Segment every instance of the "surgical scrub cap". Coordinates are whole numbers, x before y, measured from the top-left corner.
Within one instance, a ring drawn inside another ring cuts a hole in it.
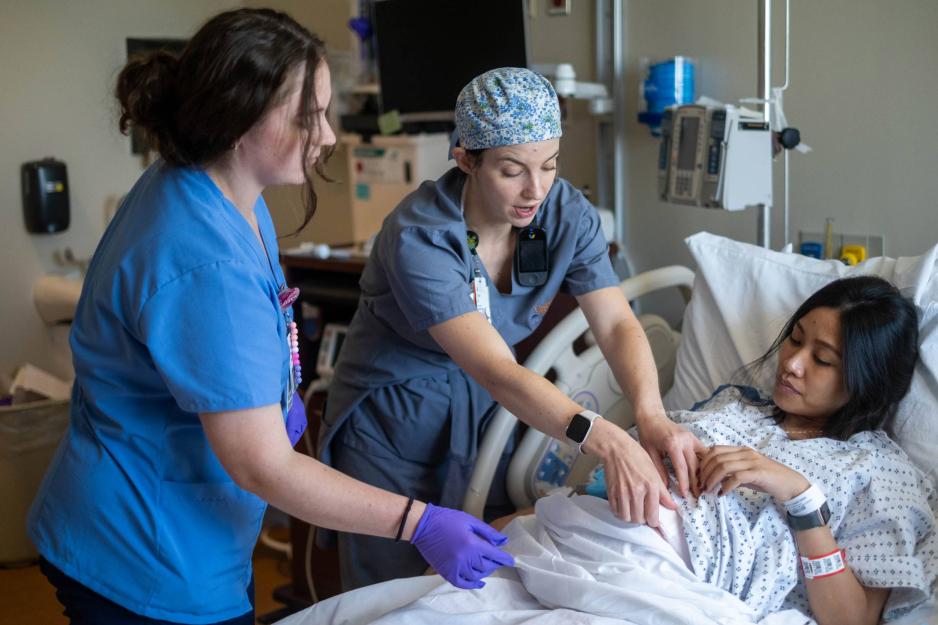
[[[554,88],[545,78],[528,69],[507,67],[491,70],[478,76],[464,87],[457,98],[455,113],[456,132],[460,146],[466,149],[480,149],[536,142],[561,137],[561,131],[559,103]]]

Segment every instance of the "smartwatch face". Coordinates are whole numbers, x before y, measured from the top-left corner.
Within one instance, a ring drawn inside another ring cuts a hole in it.
[[[576,414],[573,418],[566,431],[567,437],[579,443],[583,442],[589,430],[591,423],[590,419],[579,414]]]

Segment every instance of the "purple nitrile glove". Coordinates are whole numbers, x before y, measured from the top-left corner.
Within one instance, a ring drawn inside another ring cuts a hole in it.
[[[295,446],[297,442],[302,436],[306,429],[307,425],[307,418],[304,404],[298,393],[295,392],[288,412],[285,426],[291,445]]]
[[[514,560],[511,555],[497,548],[506,544],[509,539],[487,524],[464,512],[432,505],[428,503],[411,540],[428,563],[443,577],[453,585],[465,589],[482,588],[485,584],[481,580],[502,566],[514,566]]]

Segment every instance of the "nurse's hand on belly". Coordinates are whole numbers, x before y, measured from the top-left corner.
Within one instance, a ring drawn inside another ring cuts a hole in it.
[[[663,461],[664,457],[670,458],[675,478],[677,481],[680,495],[686,498],[690,494],[699,496],[700,491],[697,479],[698,455],[707,449],[691,431],[670,420],[663,412],[657,417],[637,419],[639,440],[650,456],[663,480],[667,483],[668,475]]]
[[[490,392],[495,400],[527,424],[563,442],[567,427],[572,417],[584,409],[545,378],[518,364],[513,354],[497,331],[477,312],[471,312],[430,327],[429,333],[460,367]],[[672,509],[677,509],[648,453],[622,429],[607,420],[597,419],[584,446],[585,452],[596,454],[606,462],[609,499],[614,514],[626,521],[657,526],[658,503]]]
[[[599,456],[604,464],[607,497],[614,514],[623,520],[657,527],[659,523],[658,514],[659,504],[674,511],[677,507],[650,457],[643,447],[623,430],[607,420],[597,419],[593,425],[593,430],[584,445],[584,451]]]

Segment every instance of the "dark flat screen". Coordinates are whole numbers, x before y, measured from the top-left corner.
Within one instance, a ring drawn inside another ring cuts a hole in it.
[[[519,244],[520,248],[520,263],[519,270],[522,272],[542,272],[547,271],[546,252],[546,241],[542,239],[536,239],[532,240],[524,240]]]
[[[692,170],[695,165],[695,159],[697,144],[699,124],[699,118],[695,117],[683,117],[681,123],[681,129],[678,159],[678,169],[683,170]]]
[[[459,92],[472,78],[490,69],[509,66],[527,67],[524,28],[524,3],[520,0],[380,0],[373,6],[382,111],[397,110],[401,113],[452,112]]]

